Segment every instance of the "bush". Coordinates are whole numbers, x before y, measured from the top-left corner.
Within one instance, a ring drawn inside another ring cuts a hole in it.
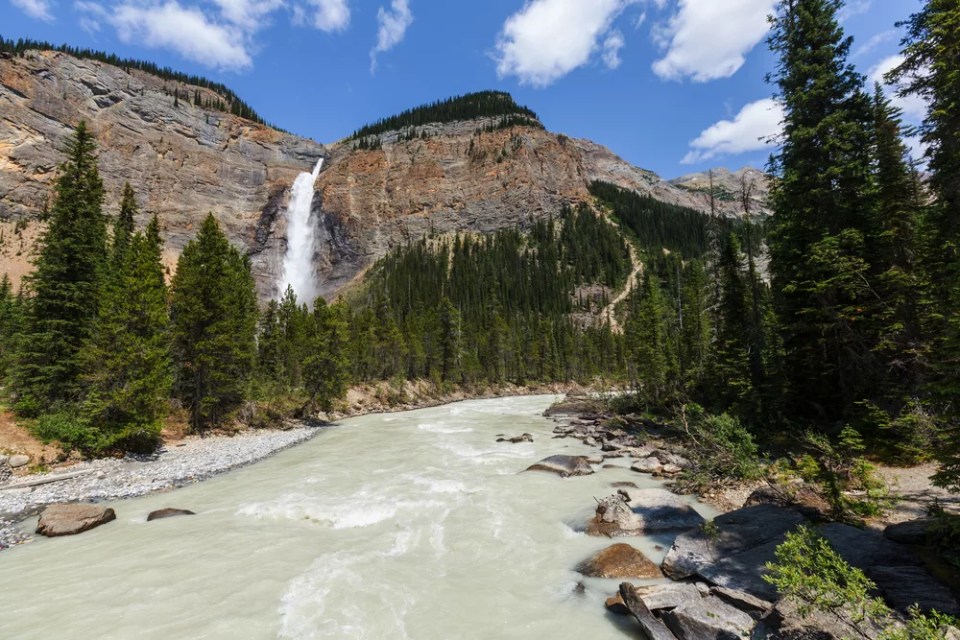
[[[683,408],[680,418],[691,441],[691,448],[698,454],[696,469],[687,471],[681,479],[681,484],[687,489],[701,492],[710,486],[729,480],[756,480],[763,476],[763,469],[759,457],[759,450],[751,434],[738,419],[727,414],[714,415],[705,413],[700,405],[688,405]]]
[[[86,455],[96,452],[98,438],[96,432],[87,421],[71,412],[61,411],[40,416],[31,429],[32,433],[45,444],[54,441],[59,442],[63,449],[68,452],[76,450]]]

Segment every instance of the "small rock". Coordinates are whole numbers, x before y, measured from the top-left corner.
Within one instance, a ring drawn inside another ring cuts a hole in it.
[[[682,472],[684,470],[679,466],[672,463],[668,463],[663,465],[660,471],[661,474],[671,476],[676,475]]]
[[[555,473],[563,477],[592,475],[594,471],[587,458],[582,456],[555,455],[547,458],[527,468],[526,471],[543,471]]]
[[[533,439],[532,435],[528,433],[525,433],[519,436],[508,438],[502,437],[498,437],[496,440],[497,443],[504,442],[512,443],[514,444],[527,442],[532,443]]]
[[[635,462],[631,467],[631,470],[642,473],[655,474],[660,473],[663,468],[662,464],[658,458],[652,456],[647,458],[641,459]]]
[[[26,455],[13,455],[8,459],[8,463],[11,468],[17,468],[22,467],[30,463],[30,457]]]
[[[613,482],[609,485],[614,488],[639,488],[635,483],[627,481],[616,481],[618,482]]]
[[[187,510],[172,508],[163,508],[165,509],[156,510],[150,513],[147,518],[148,522],[155,520],[180,516],[195,515],[194,512]]]
[[[50,537],[73,535],[98,527],[115,519],[116,515],[113,509],[93,504],[55,504],[47,506],[41,514],[36,532],[38,534]]]
[[[640,551],[630,545],[621,543],[613,545],[597,553],[577,566],[576,571],[588,577],[611,578],[659,579],[664,576],[656,564],[651,561]]]
[[[616,615],[631,615],[619,592],[605,601],[605,606],[607,610]]]

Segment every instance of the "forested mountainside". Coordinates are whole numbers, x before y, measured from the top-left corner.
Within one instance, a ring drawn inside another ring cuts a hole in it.
[[[411,109],[358,130],[363,135],[327,147],[247,120],[242,115],[258,117],[248,105],[236,115],[218,109],[243,102],[223,85],[105,54],[35,43],[7,41],[0,62],[0,101],[5,117],[0,123],[0,237],[0,268],[16,281],[30,269],[30,260],[70,130],[85,119],[98,142],[100,170],[106,186],[106,213],[116,215],[124,181],[135,186],[143,226],[151,213],[159,216],[166,265],[170,268],[207,213],[213,213],[231,241],[250,257],[261,300],[277,296],[286,242],[285,207],[294,178],[324,157],[328,158],[317,184],[314,214],[322,220],[314,268],[323,294],[333,295],[392,248],[432,233],[491,232],[504,227],[529,227],[531,221],[558,215],[562,207],[591,201],[590,182],[603,180],[671,204],[709,211],[709,198],[704,192],[676,187],[647,171],[633,167],[600,145],[545,131],[532,110],[515,104],[508,94],[487,91]],[[727,216],[740,215],[739,203],[718,198],[718,211]],[[757,178],[757,191],[767,192],[766,180]]]

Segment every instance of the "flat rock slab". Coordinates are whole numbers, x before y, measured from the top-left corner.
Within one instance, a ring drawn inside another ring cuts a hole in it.
[[[187,510],[172,508],[166,508],[164,509],[156,510],[150,513],[147,517],[148,522],[155,520],[181,516],[195,515],[194,512]]]
[[[883,534],[887,539],[897,543],[912,545],[924,545],[927,541],[927,537],[930,526],[935,520],[932,518],[922,518],[914,520],[890,525],[884,529]]]
[[[943,585],[924,569],[917,566],[893,567],[873,566],[868,571],[868,575],[875,583],[889,605],[901,612],[906,613],[911,606],[917,604],[925,613],[933,610],[952,616],[960,615],[960,605],[947,587]]]
[[[850,564],[863,570],[869,574],[870,568],[876,566],[919,566],[919,561],[908,548],[888,540],[876,532],[838,523],[831,523],[818,528],[818,530],[840,556]]]
[[[755,626],[755,622],[749,615],[713,596],[709,596],[698,600],[686,602],[663,615],[663,620],[676,637],[682,640],[701,640],[717,638],[749,638]]]
[[[50,537],[73,535],[95,528],[116,519],[114,509],[92,504],[55,504],[47,506],[41,514],[36,532],[38,534]]]
[[[635,587],[635,592],[643,601],[646,606],[652,611],[659,611],[673,609],[687,602],[700,600],[702,595],[696,585],[689,583],[665,583],[661,584],[639,586]]]
[[[554,455],[547,458],[527,468],[526,471],[542,471],[555,473],[563,477],[592,475],[594,470],[586,457],[582,456]]]
[[[598,552],[577,566],[576,571],[588,577],[606,578],[610,579],[617,578],[658,579],[664,577],[658,566],[637,549],[627,544],[620,543],[611,546]]]

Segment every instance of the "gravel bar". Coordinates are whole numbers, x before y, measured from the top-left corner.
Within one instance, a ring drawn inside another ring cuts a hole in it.
[[[181,445],[160,449],[157,453],[147,456],[129,455],[121,459],[102,459],[84,462],[52,473],[16,478],[12,484],[37,480],[70,472],[89,472],[84,475],[42,485],[18,489],[11,487],[4,489],[0,485],[0,550],[28,539],[16,526],[17,522],[36,514],[46,505],[54,503],[114,501],[181,487],[259,461],[273,454],[311,439],[320,432],[321,427],[300,427],[291,430],[249,432],[231,437],[215,437],[190,439]]]

